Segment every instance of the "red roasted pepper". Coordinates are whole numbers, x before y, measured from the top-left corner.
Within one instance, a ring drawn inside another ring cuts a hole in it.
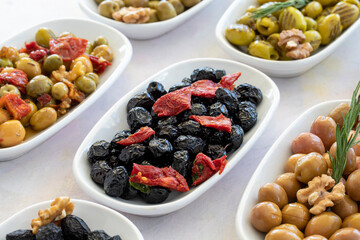
[[[127,146],[136,143],[140,143],[144,141],[150,137],[151,136],[155,134],[155,132],[152,128],[148,127],[141,127],[140,130],[135,133],[131,135],[125,139],[118,141],[117,143],[123,146]]]
[[[214,128],[221,131],[230,133],[231,131],[231,121],[228,117],[227,119],[223,114],[220,114],[220,115],[216,117],[208,116],[204,116],[190,115],[189,118],[196,121],[202,125],[202,126]]]
[[[47,52],[46,51],[41,49],[41,50],[32,51],[29,55],[30,58],[36,61],[41,63],[41,61],[42,63],[47,56]]]
[[[15,69],[13,71],[0,74],[0,84],[11,84],[16,86],[23,94],[26,93],[26,86],[28,83],[28,79],[26,73],[21,70]]]
[[[219,84],[222,88],[227,88],[227,89],[232,91],[234,88],[234,82],[241,76],[241,72],[237,72],[239,73],[235,73],[223,76]]]
[[[20,49],[19,53],[25,53],[29,54],[34,51],[40,50],[44,50],[49,55],[50,52],[49,49],[39,46],[34,40],[33,42],[27,43],[25,41],[25,47]]]
[[[50,102],[52,98],[49,94],[45,93],[46,94],[43,94],[37,98],[37,101],[41,104],[39,105],[44,106],[49,102]]]
[[[100,58],[95,56],[89,55],[88,55],[91,62],[92,62],[94,70],[95,73],[99,74],[103,73],[108,66],[112,65],[111,63],[103,59],[100,60]]]
[[[15,120],[19,120],[24,117],[31,112],[31,107],[23,100],[17,95],[12,93],[8,93],[0,98],[0,108],[5,107],[10,114],[12,115]]]
[[[184,177],[174,169],[170,167],[158,168],[153,166],[147,165],[139,165],[134,163],[133,168],[131,173],[130,182],[142,184],[149,186],[160,186],[168,188],[168,189],[183,192],[189,191],[188,185]]]
[[[74,37],[61,37],[63,38],[51,39],[50,38],[49,45],[51,54],[58,54],[65,61],[70,61],[75,59],[80,56],[85,52],[88,41],[88,40],[80,38]]]
[[[223,171],[225,167],[227,162],[226,157],[228,156],[224,155],[223,157],[216,159],[212,161],[211,158],[202,153],[197,154],[197,155],[193,165],[192,170],[193,186],[200,184],[208,179],[217,172],[218,172],[218,170],[220,175]]]

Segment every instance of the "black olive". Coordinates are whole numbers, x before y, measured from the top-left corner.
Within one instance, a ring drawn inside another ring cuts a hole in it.
[[[165,138],[171,141],[172,140],[178,137],[179,133],[178,128],[172,125],[167,125],[160,128],[159,127],[158,133],[158,137],[163,138]]]
[[[257,114],[256,109],[249,107],[245,107],[247,108],[243,108],[239,109],[238,113],[236,113],[236,119],[239,123],[240,127],[241,126],[245,133],[251,129],[255,124],[257,121]]]
[[[94,163],[91,168],[91,172],[90,175],[93,181],[99,184],[103,185],[105,179],[106,173],[110,171],[111,169],[109,165],[108,165],[106,161],[98,161]]]
[[[190,109],[186,110],[177,115],[178,122],[183,122],[189,120],[189,118],[192,114],[193,115]]]
[[[121,150],[116,149],[112,149],[110,153],[110,155],[107,160],[108,163],[111,168],[113,168],[117,166],[121,166],[127,164],[123,162],[119,159],[119,155],[121,154]]]
[[[231,133],[229,134],[228,135],[228,140],[230,143],[229,149],[234,150],[238,149],[241,145],[243,141],[244,133],[243,129],[238,125],[232,125],[231,129]]]
[[[217,69],[216,71],[215,69],[216,75],[216,81],[213,82],[220,82],[221,78],[226,75],[226,71],[224,70]]]
[[[121,152],[119,156],[119,160],[123,163],[126,164],[130,164],[135,162],[139,162],[145,157],[146,153],[146,148],[144,145],[140,144],[132,144],[128,146],[127,146],[121,150]]]
[[[167,125],[175,125],[177,122],[177,118],[174,116],[169,117],[163,118],[159,120],[157,126],[160,128]]]
[[[155,101],[147,92],[139,94],[138,94],[134,96],[134,97],[130,99],[127,105],[127,112],[128,112],[135,107],[142,107],[150,111]]]
[[[191,101],[192,104],[199,103],[200,103],[207,107],[208,106],[214,103],[214,100],[217,100],[214,98],[203,98],[196,96],[192,96]]]
[[[192,84],[185,82],[182,82],[178,83],[170,87],[169,92],[169,93],[183,88],[186,87],[190,86]]]
[[[110,240],[111,238],[108,234],[104,233],[106,232],[102,230],[97,230],[89,233],[87,239],[85,240]]]
[[[212,160],[219,158],[225,155],[226,155],[226,153],[225,148],[221,145],[214,145],[210,144],[207,146],[207,150],[205,151],[205,155],[209,156]]]
[[[241,101],[238,106],[239,109],[248,107],[256,109],[256,105],[252,102],[248,101]]]
[[[209,114],[210,116],[214,116],[215,117],[221,115],[219,114],[223,114],[226,117],[230,116],[229,115],[228,111],[225,105],[220,102],[216,102],[210,106],[209,109]]]
[[[174,141],[175,149],[178,150],[188,150],[189,152],[190,153],[195,155],[198,153],[203,151],[205,143],[201,138],[189,135],[181,135]]]
[[[111,148],[116,149],[122,150],[121,149],[124,147],[116,142],[118,142],[124,139],[125,139],[131,135],[131,134],[130,130],[123,130],[119,132],[115,135],[110,143],[111,144]]]
[[[178,172],[183,176],[186,177],[187,173],[189,169],[189,165],[192,163],[189,160],[189,154],[187,150],[180,150],[182,151],[178,151],[174,152],[173,157],[173,161],[171,167]]]
[[[209,67],[204,67],[200,68],[194,69],[190,77],[193,83],[199,80],[210,80],[215,81],[217,80],[216,76],[216,72],[213,68]]]
[[[95,163],[97,161],[101,160],[105,160],[109,157],[110,149],[110,143],[104,140],[100,140],[102,141],[98,141],[93,144],[92,145],[87,153],[88,159],[91,164]]]
[[[154,138],[149,142],[149,146],[148,147],[154,158],[159,158],[168,156],[172,151],[173,149],[172,145],[167,139],[159,138]]]
[[[110,196],[117,197],[119,197],[123,194],[125,189],[128,185],[129,176],[124,166],[118,166],[112,170],[107,173],[104,182],[104,189],[106,194]]]
[[[160,203],[166,200],[168,197],[170,193],[170,192],[167,188],[159,187],[150,187],[150,192],[151,193],[147,194],[140,192],[140,196],[148,203]]]
[[[135,198],[137,196],[138,192],[135,188],[131,187],[128,183],[128,185],[124,190],[123,194],[119,197],[126,200],[129,200]]]
[[[260,89],[250,84],[246,83],[243,83],[239,85],[234,89],[240,94],[240,99],[243,101],[250,101],[257,105],[261,102],[263,98],[262,93]]]
[[[191,84],[192,83],[190,78],[186,77],[184,78],[183,78],[181,82],[185,83],[186,84]]]
[[[36,237],[32,232],[32,230],[26,230],[20,229],[18,230],[17,230],[7,234],[6,236],[6,240],[35,240],[36,238]]]
[[[199,103],[195,103],[191,105],[191,110],[190,110],[192,115],[198,115],[200,116],[207,115],[207,109],[203,104]]]
[[[208,139],[209,143],[212,144],[226,145],[225,136],[226,135],[225,132],[224,132],[214,129],[212,134],[211,135]]]
[[[65,234],[63,237],[63,235],[62,228],[61,228],[54,223],[52,222],[50,223],[39,228],[39,229],[36,234],[36,240],[67,240],[72,238],[66,238]],[[74,240],[76,240],[75,237]],[[85,237],[84,239],[86,239]]]
[[[201,125],[197,122],[193,120],[189,120],[178,124],[178,129],[180,134],[185,135],[192,135],[196,136],[200,134],[201,132]]]
[[[86,240],[88,235],[91,231],[90,229],[84,221],[79,217],[72,215],[68,215],[63,219],[61,221],[61,227],[63,234],[65,240]]]
[[[135,107],[130,110],[127,116],[127,122],[130,127],[131,131],[134,132],[138,129],[145,126],[150,126],[152,123],[152,118],[149,112],[145,109],[141,107]]]
[[[155,113],[153,109],[151,109],[150,114],[152,118],[152,121],[153,123],[157,123],[158,122],[159,118],[157,114],[158,113]]]
[[[229,111],[232,113],[236,113],[238,108],[238,100],[236,95],[231,91],[225,88],[218,88],[215,93],[217,99],[224,103],[228,110]]]
[[[214,132],[214,129],[212,128],[207,127],[203,126],[201,128],[201,135],[203,138],[204,139],[209,139]]]
[[[158,82],[151,82],[148,86],[147,91],[154,100],[156,100],[167,93],[167,92],[162,84]]]

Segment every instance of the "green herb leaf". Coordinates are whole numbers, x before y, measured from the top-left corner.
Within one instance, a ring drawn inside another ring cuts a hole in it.
[[[277,2],[265,8],[259,8],[253,11],[251,17],[255,19],[263,18],[264,17],[268,16],[268,15],[285,8],[292,6],[299,9],[304,7],[312,0],[287,0],[289,1],[281,2]]]
[[[150,193],[150,187],[146,185],[142,184],[129,181],[131,187],[132,187],[138,190],[143,193],[148,194]]]

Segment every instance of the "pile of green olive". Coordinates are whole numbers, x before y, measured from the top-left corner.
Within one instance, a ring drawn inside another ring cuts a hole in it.
[[[142,9],[146,9],[146,12],[141,14],[147,15],[144,21],[139,22],[134,19],[134,22],[129,21],[117,20],[127,23],[150,23],[155,22],[162,21],[173,18],[199,3],[201,0],[152,0],[94,0],[98,5],[99,14],[105,17],[112,18],[114,19],[113,14],[123,8],[132,7]]]
[[[243,51],[248,53],[253,56],[270,60],[294,60],[290,57],[286,56],[287,50],[283,47],[278,45],[280,34],[283,30],[299,29],[305,34],[305,42],[310,43],[313,49],[312,55],[318,49],[320,45],[328,45],[333,41],[347,28],[358,19],[360,5],[359,0],[322,0],[312,1],[300,10],[294,7],[288,7],[277,11],[265,17],[257,19],[252,18],[252,12],[257,9],[263,9],[272,5],[275,2],[266,0],[258,0],[261,5],[260,7],[251,6],[246,10],[245,14],[238,19],[235,24],[230,25],[225,31],[225,36],[228,41]]]
[[[253,207],[250,218],[254,228],[261,232],[266,233],[265,240],[276,240],[280,239],[295,240],[335,240],[360,239],[360,215],[358,206],[360,202],[360,144],[358,143],[351,148],[347,153],[346,166],[341,181],[345,186],[345,194],[344,198],[331,207],[319,214],[315,215],[311,214],[309,210],[313,207],[308,203],[311,201],[300,202],[298,191],[307,187],[309,182],[316,178],[328,173],[332,167],[332,163],[327,152],[328,150],[332,156],[336,156],[336,125],[342,126],[343,122],[343,117],[349,110],[349,104],[344,103],[339,105],[326,116],[320,116],[313,121],[309,132],[305,132],[300,134],[292,141],[291,148],[293,154],[287,160],[284,168],[285,172],[276,178],[273,183],[268,183],[261,187],[258,192],[258,201],[260,202]],[[315,191],[311,194],[319,193]]]
[[[20,119],[16,119],[7,108],[7,106],[0,107],[0,147],[11,147],[19,144],[26,138],[30,136],[35,132],[43,130],[55,123],[58,118],[68,112],[71,108],[79,103],[87,96],[95,90],[98,83],[99,77],[94,68],[93,63],[90,57],[104,61],[111,62],[114,54],[108,44],[108,40],[102,36],[97,37],[95,41],[91,42],[80,38],[76,38],[72,33],[66,32],[62,33],[57,36],[48,28],[41,28],[35,33],[36,52],[42,51],[44,55],[41,59],[37,59],[34,49],[27,53],[26,47],[19,50],[13,47],[3,47],[0,60],[0,76],[3,77],[10,73],[18,71],[25,75],[27,79],[27,86],[19,86],[15,77],[14,83],[0,81],[0,99],[4,96],[10,93],[15,94],[27,104],[31,109],[30,113]],[[62,49],[61,54],[56,54],[49,49],[49,42],[53,39],[59,39],[71,38],[75,41],[84,43],[76,45],[82,51],[72,49],[72,51],[79,55],[73,55],[73,61],[60,56],[63,52],[66,55],[69,51]],[[72,94],[79,97],[78,99],[72,98]],[[40,98],[45,96],[45,101]]]

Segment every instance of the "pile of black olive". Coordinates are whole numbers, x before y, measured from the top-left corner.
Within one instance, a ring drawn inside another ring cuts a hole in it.
[[[61,221],[61,227],[52,222],[39,228],[35,236],[31,230],[24,230],[20,229],[12,232],[6,235],[6,240],[121,240],[120,236],[118,235],[111,237],[102,230],[91,231],[85,222],[80,218],[76,216],[72,215],[68,215],[63,219]]]
[[[127,120],[130,130],[119,131],[110,142],[103,140],[93,143],[88,152],[88,159],[91,165],[91,179],[103,187],[107,195],[128,199],[134,198],[139,194],[147,203],[159,203],[165,201],[171,191],[162,187],[150,187],[150,193],[146,194],[137,190],[129,185],[129,175],[132,170],[133,163],[158,167],[170,166],[184,176],[190,187],[192,182],[191,175],[192,164],[195,159],[196,154],[202,152],[212,159],[218,158],[224,155],[228,155],[239,147],[242,143],[244,134],[254,126],[257,120],[256,106],[262,101],[262,91],[256,87],[246,83],[239,84],[233,91],[223,88],[217,89],[215,98],[209,99],[191,96],[191,108],[175,116],[159,118],[152,108],[156,100],[167,93],[162,84],[158,82],[151,82],[148,86],[147,91],[136,95],[129,100],[127,107]],[[215,70],[209,67],[194,69],[191,75],[169,89],[170,92],[189,86],[196,81],[206,79],[218,82],[226,74],[225,70]],[[232,121],[231,134],[214,129],[201,126],[198,122],[189,119],[189,115],[198,115],[217,116],[222,114]],[[124,139],[144,126],[148,126],[155,130],[155,134],[144,142],[130,145],[124,147],[116,142]]]

